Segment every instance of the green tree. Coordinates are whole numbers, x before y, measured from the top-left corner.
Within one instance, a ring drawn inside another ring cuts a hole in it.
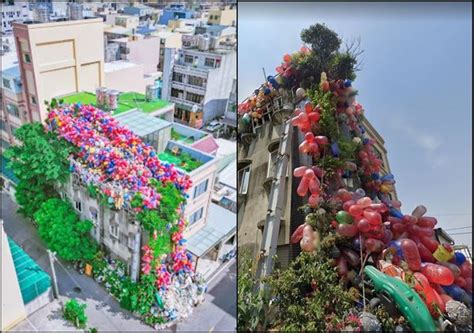
[[[74,210],[69,203],[57,198],[50,198],[42,204],[40,209],[33,215],[38,224],[38,231],[40,236],[51,250],[56,251],[59,256],[66,260],[92,260],[97,252],[97,247],[94,241],[90,238],[89,233],[93,225],[91,221],[87,220],[81,221]]]
[[[64,318],[69,321],[73,323],[76,327],[81,328],[85,328],[88,319],[85,313],[85,310],[87,306],[86,304],[79,304],[76,299],[71,299],[65,303],[64,312]]]
[[[326,71],[327,67],[330,62],[332,57],[337,53],[341,44],[341,40],[336,33],[327,27],[323,24],[315,24],[306,29],[303,29],[300,36],[302,41],[307,44],[309,44],[314,52],[315,57],[319,62],[322,68]]]
[[[54,186],[55,182],[64,182],[67,178],[69,165],[68,156],[73,151],[73,147],[64,140],[60,140],[52,133],[46,131],[40,122],[25,124],[16,130],[15,136],[22,144],[9,147],[5,152],[5,156],[10,160],[9,166],[19,180],[15,197],[20,207],[19,212],[26,216],[31,218],[45,200],[49,198],[57,196]]]

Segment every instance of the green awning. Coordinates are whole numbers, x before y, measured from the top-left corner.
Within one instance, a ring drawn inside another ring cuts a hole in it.
[[[21,291],[24,304],[28,303],[49,289],[51,285],[51,277],[39,267],[34,260],[9,237],[8,236],[8,241]]]

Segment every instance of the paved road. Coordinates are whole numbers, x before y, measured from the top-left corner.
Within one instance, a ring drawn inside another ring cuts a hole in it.
[[[89,319],[88,326],[98,328],[99,332],[112,331],[154,331],[151,327],[144,324],[129,312],[121,308],[116,300],[112,297],[98,284],[92,279],[78,273],[64,262],[55,265],[61,299],[76,298],[87,305],[86,313]],[[199,316],[205,315],[213,316],[211,323],[215,330],[222,330],[226,327],[231,331],[235,326],[235,264],[220,273],[210,282],[209,293],[206,297],[206,302],[198,307],[193,314],[182,323],[178,323],[178,329],[181,330],[180,324],[197,330],[209,330],[208,322]],[[28,221],[16,213],[17,207],[7,194],[1,192],[2,206],[2,216],[6,233],[32,257],[42,269],[51,275],[48,257],[45,246],[39,237],[36,228]],[[29,320],[17,326],[15,330],[46,330],[51,329],[49,321],[56,321],[59,325],[62,320],[61,317],[60,306],[55,302],[50,306],[53,312],[46,314],[47,308],[30,316]],[[75,329],[67,323],[61,323],[71,330]],[[220,294],[224,299],[215,296]],[[226,298],[232,293],[233,297]],[[44,321],[49,316],[50,320]]]

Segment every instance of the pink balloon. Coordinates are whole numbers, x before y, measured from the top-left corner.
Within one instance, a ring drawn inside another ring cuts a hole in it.
[[[337,227],[336,231],[342,236],[347,237],[353,237],[358,234],[358,227],[354,224],[339,224]]]
[[[348,212],[349,212],[349,208],[356,203],[352,200],[350,200],[343,203],[343,210],[347,211]]]
[[[314,251],[315,247],[313,239],[307,237],[303,237],[300,242],[300,246],[303,251],[306,252],[310,252]]]
[[[357,200],[356,204],[363,208],[367,208],[368,207],[372,204],[372,200],[368,197],[364,197]]]
[[[363,233],[365,233],[369,231],[370,229],[370,225],[367,219],[363,218],[357,223],[358,230]]]
[[[370,253],[377,253],[382,251],[384,247],[384,243],[379,240],[371,238],[367,238],[364,243],[366,251]]]
[[[382,222],[381,215],[378,213],[374,211],[371,211],[366,209],[363,213],[363,216],[367,219],[370,224],[375,225],[380,225]]]

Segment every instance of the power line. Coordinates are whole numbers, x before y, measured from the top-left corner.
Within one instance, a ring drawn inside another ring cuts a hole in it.
[[[450,236],[457,235],[458,235],[472,234],[472,231],[467,232],[455,233],[450,234]]]
[[[456,213],[446,214],[442,214],[430,213],[430,215],[437,216],[472,216],[472,213]]]
[[[472,228],[472,225],[468,226],[458,227],[451,228],[447,228],[443,230],[449,231],[447,230],[452,230],[463,229]]]

